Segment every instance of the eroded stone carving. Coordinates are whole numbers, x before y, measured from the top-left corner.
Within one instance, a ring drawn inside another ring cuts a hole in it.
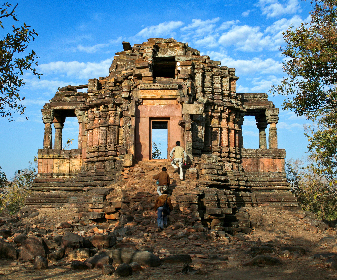
[[[110,67],[108,76],[89,80],[87,85],[61,87],[53,98],[42,108],[43,120],[45,124],[44,148],[38,151],[39,176],[34,185],[35,190],[83,190],[83,188],[105,186],[121,178],[121,172],[137,163],[151,160],[151,126],[153,121],[166,122],[168,131],[168,152],[175,146],[176,140],[180,141],[188,155],[190,168],[186,173],[186,178],[197,182],[198,187],[228,190],[228,193],[243,191],[249,193],[260,192],[246,200],[253,204],[257,201],[257,197],[263,195],[263,191],[288,190],[284,168],[285,150],[277,148],[277,133],[278,111],[265,93],[236,93],[236,83],[239,78],[235,74],[235,69],[224,66],[185,44],[172,39],[155,38],[141,44],[135,44],[132,48],[129,43],[123,42],[123,51],[117,53]],[[67,151],[62,149],[62,127],[68,117],[77,117],[79,125],[78,149]],[[243,149],[242,125],[245,116],[255,116],[259,133],[259,149]],[[208,216],[226,210],[216,210],[205,209]],[[51,125],[55,126],[54,147],[52,150],[52,140]],[[269,124],[269,138],[267,143],[266,130]],[[223,195],[222,191],[217,193],[218,199]],[[205,200],[212,200],[207,194]],[[78,91],[86,88],[87,92]],[[203,190],[204,195],[210,191]],[[283,202],[279,198],[274,201]]]

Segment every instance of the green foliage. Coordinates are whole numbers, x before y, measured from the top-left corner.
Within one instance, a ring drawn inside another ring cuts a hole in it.
[[[318,175],[317,170],[316,172],[317,167],[309,158],[309,164],[305,165],[300,161],[288,161],[286,164],[286,172],[288,181],[291,185],[292,190],[297,197],[299,203],[303,210],[309,211],[314,213],[322,220],[332,221],[337,219],[337,195],[336,182],[330,180],[323,175]]]
[[[6,174],[2,171],[1,171],[2,169],[0,165],[0,190],[5,187],[5,186],[7,183],[7,179]]]
[[[38,65],[36,61],[37,57],[35,52],[32,50],[27,54],[26,52],[30,41],[35,40],[35,37],[39,35],[34,30],[23,22],[23,26],[15,27],[14,23],[18,21],[15,14],[16,5],[13,9],[11,3],[5,2],[0,8],[0,28],[4,30],[4,33],[8,33],[0,40],[0,112],[1,116],[11,119],[12,112],[18,112],[23,115],[25,108],[20,102],[26,98],[20,96],[19,92],[19,88],[25,84],[22,77],[25,71],[30,71],[35,75],[40,76],[34,67]],[[12,26],[11,30],[3,25],[3,19],[7,20],[7,26]]]
[[[292,110],[298,115],[304,115],[310,118],[314,118],[328,111],[334,110],[336,106],[337,97],[335,85],[337,81],[337,31],[336,27],[337,13],[337,4],[335,0],[325,0],[321,1],[314,1],[314,8],[311,12],[311,23],[302,23],[300,27],[296,29],[290,28],[284,33],[284,38],[287,46],[282,50],[282,54],[287,57],[283,64],[283,68],[288,77],[284,79],[280,85],[273,88],[273,91],[288,96],[284,103],[284,108]]]
[[[152,159],[160,159],[161,157],[161,151],[155,142],[153,142],[152,145]],[[160,142],[159,145],[161,145]]]
[[[286,59],[282,66],[287,76],[280,85],[272,87],[272,92],[282,94],[286,96],[283,106],[284,109],[289,109],[295,112],[299,116],[303,115],[309,120],[313,121],[314,125],[310,126],[307,130],[306,135],[309,141],[309,146],[310,158],[315,161],[315,167],[312,171],[320,175],[326,176],[330,180],[335,180],[337,173],[336,159],[337,135],[337,93],[336,89],[337,83],[337,4],[336,0],[312,0],[313,9],[310,13],[311,17],[311,21],[307,23],[302,23],[300,27],[296,29],[290,27],[284,34],[286,45],[282,52]]]
[[[337,168],[337,132],[336,128],[337,120],[337,113],[332,113],[319,119],[318,118],[316,125],[312,125],[307,127],[305,135],[306,135],[309,141],[308,150],[309,148],[310,156],[309,154],[310,159],[316,163],[316,167],[314,171],[315,172],[324,176],[330,181],[336,180]]]
[[[36,170],[31,165],[30,167],[16,172],[12,181],[7,181],[3,188],[1,189],[0,196],[0,213],[14,214],[21,209],[20,208],[24,206],[25,200],[29,194],[31,186],[36,176]]]

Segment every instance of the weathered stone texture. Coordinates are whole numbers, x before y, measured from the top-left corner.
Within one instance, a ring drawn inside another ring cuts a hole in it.
[[[265,93],[237,93],[235,69],[222,66],[216,61],[183,43],[170,39],[153,38],[141,44],[136,44],[132,47],[128,42],[123,42],[123,51],[117,53],[109,69],[109,76],[96,79],[90,79],[86,85],[68,86],[59,89],[53,98],[42,109],[43,121],[45,125],[43,148],[38,151],[39,174],[34,184],[35,191],[45,191],[27,199],[27,204],[70,203],[82,203],[90,211],[92,218],[119,219],[119,208],[115,203],[122,200],[117,197],[109,199],[104,193],[104,188],[114,182],[122,181],[126,170],[142,162],[152,162],[152,131],[154,123],[158,122],[166,127],[168,132],[168,144],[163,150],[170,151],[179,139],[189,158],[185,178],[195,182],[196,193],[191,189],[177,201],[181,207],[198,205],[199,211],[195,216],[200,216],[205,224],[217,219],[225,227],[221,220],[226,215],[237,214],[241,206],[255,206],[267,201],[277,204],[292,204],[293,200],[288,201],[280,199],[287,196],[289,187],[286,180],[284,168],[285,150],[278,149],[277,136],[278,111]],[[62,129],[68,117],[76,117],[79,125],[78,150],[62,150]],[[243,144],[242,125],[245,116],[254,116],[259,134],[259,150],[244,149]],[[237,228],[243,227],[244,222],[238,221]],[[51,133],[53,124],[55,129],[54,140]],[[69,191],[77,192],[76,195],[67,195]],[[266,130],[269,126],[269,140],[266,136]],[[102,201],[89,201],[98,197]],[[269,191],[271,195],[265,196],[264,191]],[[91,195],[84,192],[91,190]]]

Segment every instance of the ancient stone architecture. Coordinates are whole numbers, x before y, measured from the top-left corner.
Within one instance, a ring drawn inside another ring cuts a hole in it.
[[[185,44],[172,39],[151,38],[146,42],[132,46],[127,42],[123,42],[123,51],[117,53],[111,65],[108,76],[97,79],[90,79],[86,85],[68,86],[59,89],[55,96],[42,109],[43,121],[45,125],[43,148],[38,151],[38,175],[33,189],[41,195],[30,198],[32,203],[40,198],[40,202],[69,202],[74,193],[80,193],[85,190],[104,189],[113,183],[122,182],[128,169],[133,170],[136,165],[158,161],[158,165],[169,165],[168,153],[179,139],[188,154],[188,163],[186,167],[186,183],[177,180],[173,191],[176,195],[178,204],[182,207],[191,207],[197,211],[204,221],[222,220],[228,214],[233,214],[233,209],[239,213],[239,207],[266,203],[285,206],[291,206],[297,204],[289,192],[284,169],[286,151],[278,148],[277,135],[278,110],[264,93],[236,93],[236,83],[239,78],[235,74],[235,69],[224,66]],[[62,149],[62,128],[69,117],[76,117],[79,124],[78,149],[68,150]],[[245,149],[243,145],[242,126],[245,116],[255,116],[259,137],[259,149]],[[168,145],[162,149],[165,160],[152,159],[153,136],[156,129],[164,129]],[[269,128],[269,140],[266,139],[266,128]],[[101,202],[105,201],[105,196],[101,195]],[[52,136],[52,125],[55,131]],[[64,192],[72,193],[64,196]]]

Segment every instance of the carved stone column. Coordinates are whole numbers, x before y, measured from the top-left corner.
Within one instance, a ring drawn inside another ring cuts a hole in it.
[[[267,128],[267,123],[265,122],[257,122],[257,126],[259,130],[259,149],[267,149],[267,144],[266,133],[265,129]]]
[[[244,120],[244,114],[239,112],[240,113],[237,113],[238,118],[237,123],[238,130],[237,135],[238,133],[238,138],[237,142],[238,140],[237,146],[240,150],[240,152],[243,147],[243,142],[242,127]]]
[[[44,149],[51,149],[52,147],[52,129],[51,124],[52,123],[48,122],[46,124],[45,122],[44,137],[43,145]]]
[[[54,145],[54,149],[57,149],[62,150],[62,130],[64,125],[65,117],[55,117],[54,120],[55,136]]]
[[[43,144],[44,149],[51,149],[52,147],[52,129],[51,125],[53,121],[52,112],[52,110],[48,109],[42,109],[42,118],[45,125],[44,133],[44,137]]]
[[[229,148],[235,148],[236,142],[235,143],[236,138],[235,127],[235,114],[234,112],[230,112],[229,117]]]
[[[84,138],[83,135],[85,129],[84,128],[84,119],[83,121],[84,115],[84,111],[76,110],[75,113],[78,120],[79,126],[78,144],[78,149],[82,149],[82,143]]]
[[[276,124],[278,123],[279,117],[278,118],[279,109],[277,108],[271,108],[266,111],[266,115],[268,124],[270,124],[269,131],[269,148],[272,149],[277,149],[278,147],[277,131]]]

